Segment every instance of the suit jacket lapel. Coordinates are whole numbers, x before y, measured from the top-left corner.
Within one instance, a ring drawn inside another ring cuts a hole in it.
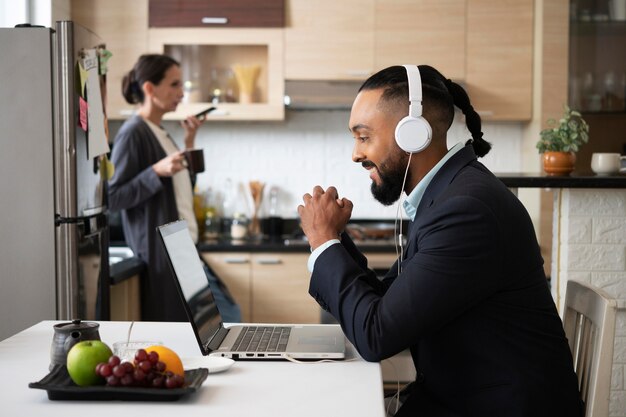
[[[441,168],[434,177],[428,186],[417,208],[415,218],[410,224],[408,238],[408,243],[405,252],[406,256],[403,259],[408,259],[417,251],[416,244],[416,237],[419,227],[415,224],[419,222],[420,214],[430,207],[439,194],[448,186],[461,169],[473,161],[477,159],[476,155],[470,143],[450,158]]]

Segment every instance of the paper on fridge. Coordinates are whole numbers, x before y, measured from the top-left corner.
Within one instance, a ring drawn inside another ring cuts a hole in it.
[[[100,85],[99,67],[97,55],[95,49],[84,50],[85,56],[83,60],[83,67],[87,72],[87,77],[86,94],[88,105],[88,147],[88,159],[92,159],[99,155],[109,152],[109,147],[105,129],[105,122]]]

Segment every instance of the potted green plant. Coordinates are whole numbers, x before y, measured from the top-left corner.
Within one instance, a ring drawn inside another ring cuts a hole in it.
[[[539,152],[543,154],[543,164],[545,172],[549,175],[567,175],[573,171],[576,158],[575,154],[583,144],[588,142],[589,136],[589,126],[578,111],[571,109],[565,104],[563,116],[558,122],[554,119],[549,119],[547,123],[549,127],[540,132],[541,139],[537,142],[536,146]]]

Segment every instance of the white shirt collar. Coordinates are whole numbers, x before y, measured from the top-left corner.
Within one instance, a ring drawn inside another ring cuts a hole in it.
[[[418,207],[428,186],[434,177],[441,168],[451,157],[464,148],[464,144],[461,142],[453,146],[446,154],[422,179],[408,196],[403,203],[404,210],[409,218],[413,221],[415,217]]]

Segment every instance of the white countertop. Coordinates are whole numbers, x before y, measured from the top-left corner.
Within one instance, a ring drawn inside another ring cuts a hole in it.
[[[48,373],[54,321],[44,321],[0,342],[0,414],[4,416],[108,416],[171,416],[180,413],[181,417],[209,416],[297,416],[301,417],[338,416],[384,416],[384,411],[380,364],[364,362],[348,343],[348,358],[358,358],[353,361],[307,364],[277,361],[267,362],[238,361],[227,371],[209,375],[200,390],[173,402],[71,401],[49,401],[45,390],[28,388],[28,383],[38,381]],[[135,322],[132,333],[132,340],[159,340],[183,357],[201,355],[190,325],[185,323]],[[99,334],[102,340],[110,346],[117,341],[125,340],[130,322],[100,322]]]

